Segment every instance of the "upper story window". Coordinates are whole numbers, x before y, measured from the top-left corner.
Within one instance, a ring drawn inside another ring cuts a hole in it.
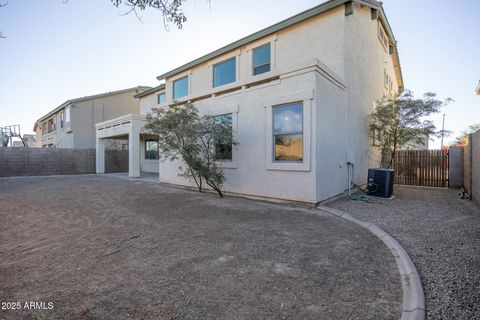
[[[386,50],[387,48],[388,50],[388,38],[383,28],[383,27],[380,22],[378,22],[378,26],[377,30],[378,32],[378,36],[380,41]]]
[[[42,132],[43,134],[47,133],[47,124],[48,123],[44,122],[42,124]]]
[[[261,46],[257,48],[253,49],[252,56],[253,54],[253,75],[258,75],[263,73],[268,72],[271,70],[271,46],[269,42],[268,44]]]
[[[64,121],[65,123],[64,115],[65,117],[64,111],[61,111],[59,115],[60,127],[62,130],[64,127]]]
[[[187,96],[189,91],[188,76],[181,77],[183,78],[178,79],[173,82],[173,100],[174,100]]]
[[[219,143],[215,144],[215,157],[217,160],[224,161],[232,161],[233,157],[233,149],[232,144],[222,144]],[[232,125],[233,121],[233,118],[231,113],[227,114],[221,115],[214,117],[216,123],[221,124],[227,127],[232,131],[233,129]]]
[[[65,121],[66,123],[70,122],[71,118],[70,117],[71,109],[72,108],[68,107],[66,108],[65,109]]]
[[[217,64],[213,66],[213,87],[217,87],[223,85],[237,81],[236,80],[236,58],[234,57],[223,62]]]
[[[159,158],[159,154],[158,141],[154,140],[146,140],[145,143],[145,159],[148,160],[158,160]]]
[[[52,118],[47,121],[48,134],[49,133],[50,133],[54,131],[55,129],[54,118]]]
[[[303,103],[301,102],[292,103],[273,107],[273,124],[274,154],[274,161],[282,161],[299,162],[303,161]]]
[[[157,104],[161,104],[165,103],[166,100],[165,93],[161,93],[157,95]]]

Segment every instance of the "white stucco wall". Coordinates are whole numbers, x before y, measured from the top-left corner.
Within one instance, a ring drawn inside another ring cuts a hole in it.
[[[374,110],[374,102],[389,94],[384,85],[384,68],[392,80],[394,94],[398,93],[398,85],[395,75],[392,57],[382,45],[377,34],[377,26],[380,20],[372,20],[370,8],[366,6],[355,5],[355,13],[345,17],[345,77],[348,87],[347,92],[348,100],[347,104],[348,142],[349,148],[355,153],[355,175],[354,179],[357,184],[367,183],[367,168],[372,167],[379,167],[381,158],[379,151],[372,146],[372,141],[368,133],[368,115]]]
[[[384,68],[392,79],[394,91],[399,92],[391,55],[384,49],[377,36],[377,20],[372,20],[369,7],[356,5],[354,14],[346,16],[343,6],[237,49],[172,77],[166,80],[166,104],[172,103],[172,81],[184,76],[189,75],[189,95],[179,101],[185,101],[202,96],[201,100],[193,103],[204,114],[218,115],[232,112],[234,116],[234,128],[239,145],[234,152],[234,161],[225,170],[226,179],[225,190],[236,193],[309,202],[314,203],[342,193],[348,188],[347,168],[346,161],[352,161],[355,166],[355,182],[361,184],[366,182],[367,168],[379,165],[375,161],[378,153],[373,149],[368,133],[368,114],[374,109],[374,102],[389,92],[384,86]],[[301,165],[279,165],[270,161],[272,157],[271,106],[294,101],[304,101],[304,159]],[[212,88],[212,65],[234,56],[237,58],[237,82],[217,88]],[[255,77],[251,76],[251,49],[268,42],[272,45],[272,72]],[[179,178],[177,169],[181,163],[165,161],[160,163],[160,181],[173,184],[189,185],[193,183]],[[156,93],[140,99],[142,114],[148,113],[152,106],[156,106]],[[270,77],[279,77],[270,82],[249,88],[248,84],[257,79],[264,79]],[[218,96],[207,96],[231,87],[236,91]]]
[[[294,168],[285,170],[279,169],[268,169],[270,155],[273,149],[267,148],[266,141],[272,137],[272,133],[266,130],[266,123],[270,120],[267,107],[272,105],[272,98],[275,99],[275,104],[286,103],[305,99],[311,101],[312,107],[314,103],[312,98],[315,87],[315,77],[312,71],[304,74],[278,81],[255,88],[244,90],[221,96],[200,101],[194,105],[204,114],[217,115],[234,112],[234,120],[237,124],[236,133],[236,139],[240,144],[236,147],[233,162],[237,164],[235,168],[225,168],[226,181],[225,190],[236,193],[276,198],[291,199],[308,202],[315,202],[315,167],[311,166],[307,169],[298,171]],[[160,165],[160,181],[173,184],[192,185],[191,183],[179,178],[177,169],[181,164],[177,162],[163,161]],[[315,163],[315,156],[313,152],[313,144],[309,144],[310,163]],[[310,113],[308,117],[309,123],[304,123],[304,131],[308,125],[310,129],[315,125]]]

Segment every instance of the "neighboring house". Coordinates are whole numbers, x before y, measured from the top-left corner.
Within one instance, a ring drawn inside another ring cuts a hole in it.
[[[226,177],[225,190],[232,193],[315,203],[343,193],[348,187],[348,163],[354,164],[354,179],[357,184],[367,183],[367,168],[379,165],[371,159],[372,142],[368,134],[368,115],[374,107],[374,102],[383,96],[399,94],[404,88],[395,39],[380,2],[369,0],[359,1],[331,0],[237,41],[157,77],[164,84],[136,95],[140,102],[140,115],[133,115],[97,124],[97,173],[104,173],[104,139],[121,134],[129,135],[130,159],[129,176],[136,177],[140,176],[142,156],[141,137],[145,116],[153,108],[166,108],[173,103],[193,103],[203,115],[227,117],[231,122],[235,137],[239,143],[222,163]],[[178,176],[180,162],[160,161],[159,170],[159,182],[164,183],[191,186],[192,183]]]
[[[36,139],[35,135],[31,134],[24,134],[23,137],[24,141],[26,142],[28,147],[36,147]],[[22,141],[18,141],[18,140],[13,142],[13,147],[24,147],[24,143]]]
[[[107,120],[131,113],[139,113],[139,103],[137,99],[133,98],[134,95],[149,89],[151,87],[140,86],[131,88],[68,100],[47,114],[36,121],[33,129],[36,134],[37,146],[42,147],[65,148],[95,148],[95,124]]]

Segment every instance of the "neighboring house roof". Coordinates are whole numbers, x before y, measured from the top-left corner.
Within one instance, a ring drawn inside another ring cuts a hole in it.
[[[141,98],[149,95],[162,90],[165,89],[165,84],[159,84],[161,85],[152,88],[143,92],[139,93],[133,96],[136,98]]]
[[[478,83],[475,91],[477,95],[480,95],[480,80],[479,83]]]
[[[104,93],[93,95],[77,98],[71,99],[66,101],[45,115],[38,119],[35,123],[33,131],[36,131],[37,126],[38,122],[40,122],[48,118],[62,109],[70,104],[80,102],[96,99],[109,96],[112,95],[119,94],[135,90],[148,90],[152,88],[148,86],[136,86],[138,87],[134,87],[115,91],[112,91]]]
[[[378,9],[379,16],[394,47],[393,57],[394,61],[394,66],[396,70],[397,81],[401,90],[403,90],[404,85],[397,48],[396,41],[382,6],[382,3],[374,0],[330,0],[317,6],[293,16],[289,18],[241,39],[210,53],[172,70],[157,77],[158,80],[162,80],[177,74],[233,50],[259,39],[281,30],[330,10],[341,5],[351,2],[367,5],[374,9]]]

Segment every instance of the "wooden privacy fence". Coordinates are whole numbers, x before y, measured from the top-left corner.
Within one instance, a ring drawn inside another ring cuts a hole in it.
[[[396,152],[394,161],[395,177],[395,183],[399,184],[420,186],[439,187],[448,187],[448,150],[403,150]]]

